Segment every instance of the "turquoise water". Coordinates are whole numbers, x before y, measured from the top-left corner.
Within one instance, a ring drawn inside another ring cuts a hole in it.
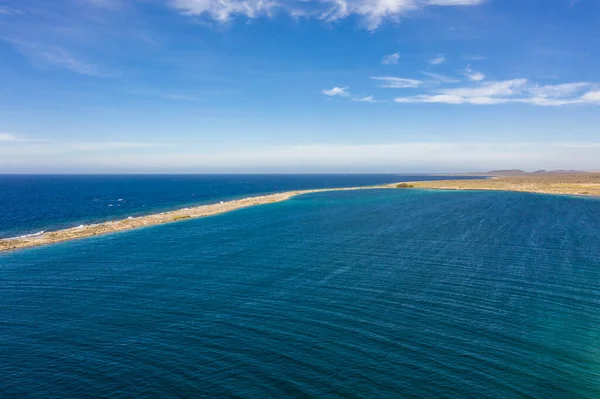
[[[227,214],[0,255],[0,391],[3,398],[125,397],[266,398],[296,397],[343,398],[600,398],[600,200],[499,192],[440,192],[413,190],[376,190],[305,195],[286,202],[245,209]]]

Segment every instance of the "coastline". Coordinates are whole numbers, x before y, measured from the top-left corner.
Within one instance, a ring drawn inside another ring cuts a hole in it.
[[[341,191],[351,191],[369,189],[378,189],[393,188],[396,184],[388,184],[384,185],[359,187],[299,190],[270,194],[227,201],[222,201],[218,203],[190,207],[148,215],[86,225],[53,231],[35,233],[17,237],[0,239],[0,252],[15,250],[51,244],[124,231],[151,226],[216,215],[254,206],[285,201],[299,195],[324,192]]]
[[[600,197],[600,173],[591,175],[565,175],[557,177],[540,176],[512,177],[496,177],[485,179],[417,181],[358,187],[300,190],[257,196],[205,205],[191,207],[148,215],[86,225],[53,231],[30,234],[19,237],[0,239],[0,252],[33,247],[141,228],[151,226],[216,215],[254,206],[285,201],[299,195],[324,192],[366,190],[373,189],[411,189],[409,188],[444,190],[482,190],[524,192],[557,195],[573,195],[591,197]]]
[[[588,174],[527,175],[523,176],[494,176],[487,179],[459,180],[443,180],[412,182],[409,183],[415,188],[443,190],[479,190],[498,191],[525,192],[543,194],[580,196],[589,197],[600,197],[600,174]]]

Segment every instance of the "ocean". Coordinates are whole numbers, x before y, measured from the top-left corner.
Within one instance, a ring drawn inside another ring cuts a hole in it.
[[[183,207],[213,203],[250,196],[293,190],[374,185],[404,181],[449,179],[454,177],[414,176],[387,174],[320,174],[313,175],[90,175],[0,175],[0,238],[14,237],[87,224],[171,210]],[[460,178],[477,178],[472,176]]]
[[[302,195],[285,202],[258,206],[210,217],[0,254],[0,397],[5,398],[450,398],[481,398],[596,399],[600,397],[600,200],[509,192],[456,192],[417,190],[369,190]]]

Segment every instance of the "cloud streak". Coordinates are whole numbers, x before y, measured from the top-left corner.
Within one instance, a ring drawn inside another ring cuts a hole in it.
[[[380,82],[379,87],[384,88],[394,88],[398,89],[411,88],[417,88],[421,86],[423,82],[419,80],[413,79],[394,77],[387,76],[381,77],[374,76],[370,79]]]
[[[390,54],[383,57],[381,63],[385,65],[397,65],[400,57],[399,53],[392,53],[394,54]]]
[[[522,103],[541,106],[556,106],[580,104],[585,105],[600,105],[600,91],[595,89],[598,85],[582,82],[542,86],[531,84],[526,78],[501,81],[488,81],[461,87],[435,89],[432,93],[408,97],[399,97],[394,100],[398,103],[438,103],[458,105],[462,104],[483,105],[490,105],[510,103]]]
[[[342,97],[349,97],[350,95],[351,94],[347,91],[349,87],[343,87],[345,88],[339,87],[334,87],[331,89],[324,89],[320,92],[326,96],[333,97],[337,96]]]
[[[486,76],[483,73],[479,72],[473,70],[470,65],[469,65],[462,74],[468,78],[469,80],[477,82],[484,80]]]
[[[432,65],[438,65],[443,64],[446,60],[446,58],[444,54],[438,54],[437,56],[429,60],[429,63]]]
[[[446,76],[446,75],[428,72],[424,71],[420,73],[428,77],[433,81],[430,82],[437,84],[447,84],[456,83],[460,82],[460,80]]]
[[[226,22],[237,16],[243,16],[247,18],[272,17],[279,13],[286,13],[295,17],[299,16],[332,22],[355,16],[360,18],[364,26],[370,30],[376,30],[384,20],[397,21],[407,13],[433,6],[473,6],[481,4],[486,0],[169,0],[169,4],[175,9],[186,15],[207,18],[222,22]]]
[[[121,76],[120,72],[111,70],[102,66],[83,61],[79,59],[64,49],[57,47],[51,47],[41,46],[36,44],[13,39],[5,40],[12,45],[18,52],[32,60],[34,63],[45,67],[50,66],[69,70],[77,74],[101,78],[115,78]]]

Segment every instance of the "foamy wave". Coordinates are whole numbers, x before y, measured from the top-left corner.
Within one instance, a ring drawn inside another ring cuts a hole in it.
[[[29,234],[24,235],[12,238],[14,239],[29,238],[39,236],[41,236],[46,231],[40,231],[40,232]]]

